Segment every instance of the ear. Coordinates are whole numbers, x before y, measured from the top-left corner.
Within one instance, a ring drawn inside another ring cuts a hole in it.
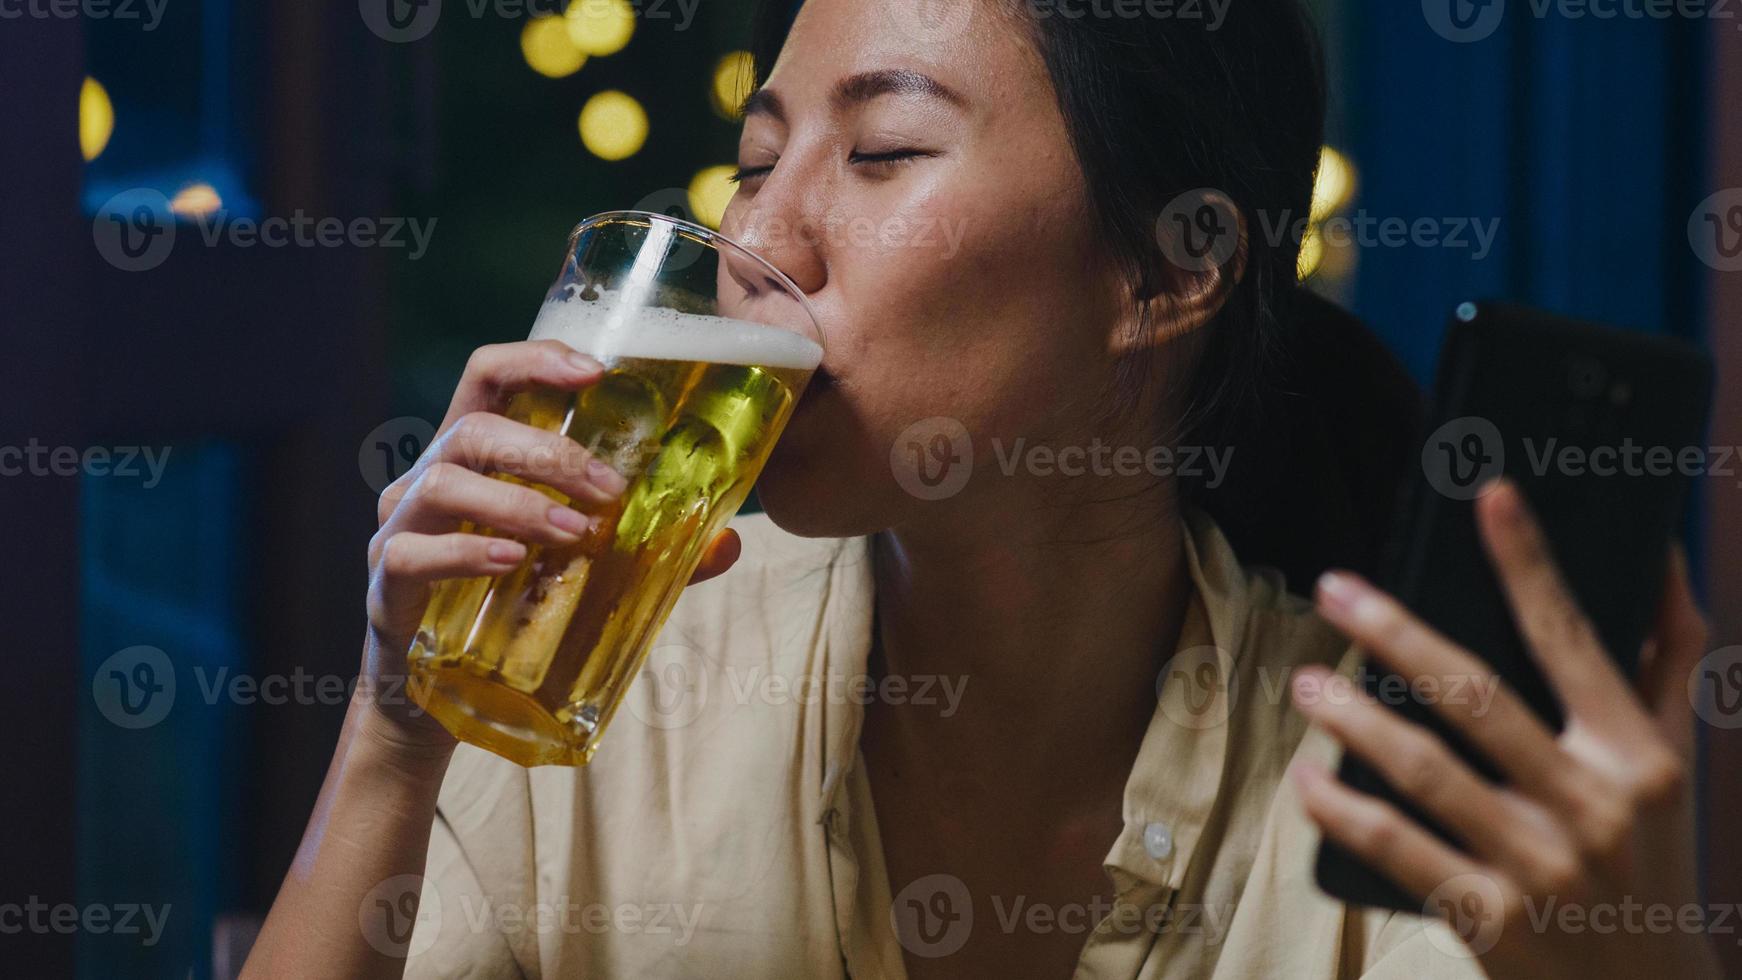
[[[1114,354],[1126,354],[1164,346],[1186,336],[1195,336],[1215,317],[1246,273],[1249,251],[1248,225],[1240,211],[1226,194],[1209,188],[1183,193],[1162,210],[1155,227],[1160,258],[1146,294],[1131,293],[1132,320],[1123,324],[1111,343]]]

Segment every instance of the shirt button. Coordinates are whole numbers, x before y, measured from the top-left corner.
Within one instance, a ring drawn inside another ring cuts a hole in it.
[[[1171,830],[1164,822],[1152,822],[1145,827],[1143,838],[1146,851],[1153,859],[1160,860],[1167,858],[1171,854],[1173,847],[1173,840]]]

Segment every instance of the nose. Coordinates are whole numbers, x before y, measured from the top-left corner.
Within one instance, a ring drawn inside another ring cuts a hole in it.
[[[776,178],[767,183],[753,200],[729,208],[721,229],[780,271],[808,297],[822,290],[829,280],[823,240],[809,214],[810,209],[790,192],[791,184],[781,189]],[[760,265],[741,255],[728,257],[728,270],[733,279],[751,296],[770,291],[779,291],[776,280]]]

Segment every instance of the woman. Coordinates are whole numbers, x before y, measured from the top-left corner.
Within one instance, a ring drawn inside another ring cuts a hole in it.
[[[826,361],[759,485],[767,515],[741,519],[715,544],[697,579],[732,573],[685,596],[660,640],[688,687],[643,681],[592,766],[525,770],[454,741],[427,717],[369,696],[397,677],[430,582],[505,571],[523,548],[459,532],[468,519],[541,542],[572,540],[587,516],[476,471],[506,468],[572,493],[582,511],[618,488],[584,476],[573,445],[498,416],[508,394],[530,383],[585,387],[601,367],[550,342],[484,347],[468,363],[436,445],[381,501],[361,684],[307,834],[249,962],[257,976],[948,977],[1497,977],[1715,975],[1702,935],[1537,927],[1539,902],[1683,904],[1695,898],[1676,683],[1704,642],[1683,572],[1673,573],[1639,693],[1606,665],[1513,489],[1498,486],[1478,506],[1485,539],[1525,629],[1574,720],[1557,738],[1503,692],[1483,708],[1446,699],[1441,713],[1502,766],[1513,788],[1485,783],[1431,736],[1346,693],[1350,636],[1410,679],[1486,674],[1350,572],[1320,579],[1316,615],[1256,564],[1275,564],[1299,582],[1331,561],[1364,562],[1401,459],[1378,420],[1409,415],[1358,333],[1322,333],[1293,289],[1294,242],[1257,233],[1257,218],[1307,213],[1323,104],[1310,35],[1290,0],[1236,1],[1211,22],[1185,13],[1067,16],[1067,4],[813,0],[765,16],[726,231],[767,257],[810,296],[830,342]],[[1310,869],[1319,829],[1372,862],[1434,909],[1461,914],[1467,945],[1440,921],[1343,906],[1314,889]],[[970,434],[972,474],[955,495],[934,501],[906,492],[890,452],[940,416]],[[1326,772],[1338,741],[1367,758],[1470,846],[1453,852],[1397,811],[1343,789]],[[1236,452],[1232,469],[1042,465],[1067,450],[1201,446]],[[1303,416],[1333,423],[1350,402],[1366,414],[1316,447]],[[1234,223],[1224,255],[1202,258],[1205,217]],[[955,234],[847,236],[850,221]],[[1371,442],[1388,454],[1365,469],[1345,448]]]

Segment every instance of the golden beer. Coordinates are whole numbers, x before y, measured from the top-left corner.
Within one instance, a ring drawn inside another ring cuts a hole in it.
[[[663,309],[632,310],[633,324],[609,323],[585,299],[546,302],[532,338],[555,337],[599,359],[607,369],[601,380],[579,391],[535,390],[516,395],[506,413],[515,420],[571,437],[626,477],[629,486],[578,544],[560,547],[532,545],[520,567],[498,578],[446,581],[436,588],[409,654],[411,696],[456,735],[525,766],[586,763],[710,540],[740,507],[822,354],[808,337],[772,327]],[[532,485],[561,504],[569,498],[547,486]]]

